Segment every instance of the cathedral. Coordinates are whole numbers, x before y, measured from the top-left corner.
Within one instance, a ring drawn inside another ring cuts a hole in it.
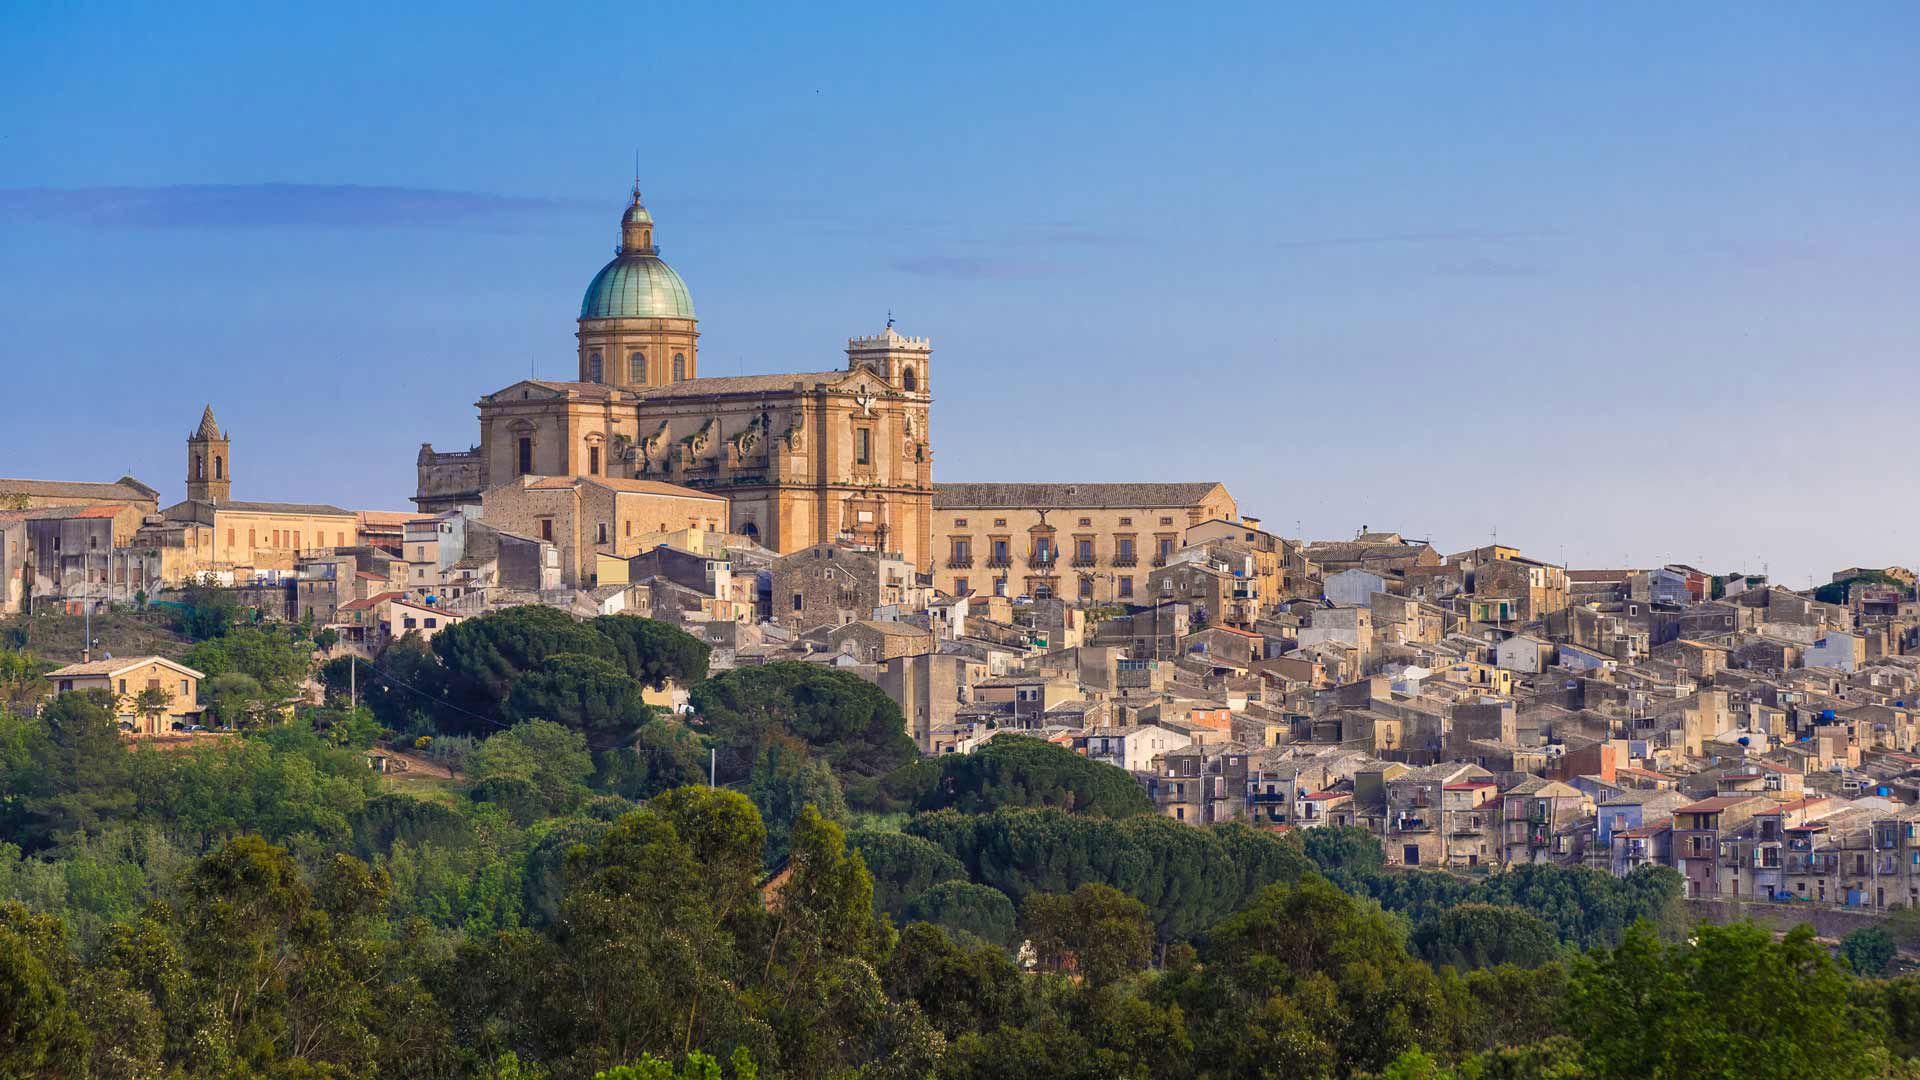
[[[636,187],[621,220],[620,246],[586,288],[577,323],[577,380],[523,380],[479,399],[480,443],[466,450],[442,452],[424,444],[418,457],[417,507],[428,514],[480,502],[484,492],[524,476],[586,476],[662,482],[728,497],[732,530],[781,553],[840,539],[893,552],[927,571],[933,563],[929,341],[898,335],[890,323],[879,335],[850,338],[841,370],[742,376],[700,377],[699,326],[690,292],[654,244],[654,222]]]

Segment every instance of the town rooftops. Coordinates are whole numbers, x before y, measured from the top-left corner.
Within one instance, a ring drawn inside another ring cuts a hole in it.
[[[49,679],[63,679],[93,676],[115,677],[127,671],[153,663],[158,663],[193,678],[200,679],[205,677],[203,673],[164,657],[149,655],[145,656],[115,659],[111,658],[71,664],[46,673],[43,677]]]
[[[1678,814],[1695,814],[1718,813],[1758,797],[1753,795],[1717,795],[1704,800],[1677,808],[1674,812]]]
[[[933,500],[935,509],[1052,508],[1096,509],[1101,508],[1180,508],[1196,505],[1222,485],[1215,482],[1186,483],[944,483],[935,485]]]

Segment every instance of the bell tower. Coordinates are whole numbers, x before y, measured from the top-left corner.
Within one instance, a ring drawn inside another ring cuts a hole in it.
[[[210,405],[205,407],[198,429],[187,438],[187,463],[186,498],[190,500],[220,504],[230,501],[231,480],[230,441],[228,435],[220,431]]]

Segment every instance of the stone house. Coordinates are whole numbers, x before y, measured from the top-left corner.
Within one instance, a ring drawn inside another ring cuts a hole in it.
[[[173,729],[174,724],[190,724],[204,710],[197,700],[203,673],[163,657],[147,656],[121,659],[94,660],[63,666],[43,676],[60,694],[93,690],[111,694],[122,731],[135,736],[161,735]],[[163,707],[153,714],[141,714],[136,698],[146,690],[161,690],[167,699]]]

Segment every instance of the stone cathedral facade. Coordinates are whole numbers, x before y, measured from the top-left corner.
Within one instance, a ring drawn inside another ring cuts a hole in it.
[[[526,379],[479,399],[480,441],[468,450],[442,452],[425,443],[418,456],[416,505],[426,514],[479,503],[484,491],[524,476],[596,476],[665,482],[728,497],[733,529],[780,553],[841,538],[895,552],[927,571],[933,563],[929,340],[884,332],[847,341],[845,368],[830,371],[706,378],[699,375],[698,322],[689,291],[653,243],[654,223],[636,188],[622,218],[620,247],[586,289],[577,324],[578,380]]]

